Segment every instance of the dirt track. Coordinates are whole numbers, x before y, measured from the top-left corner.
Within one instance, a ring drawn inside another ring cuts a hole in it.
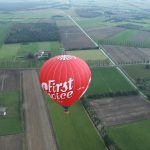
[[[23,81],[24,99],[25,119],[25,125],[27,145],[27,149],[30,150],[56,150],[56,144],[55,139],[53,135],[53,131],[51,125],[49,121],[48,116],[45,105],[43,97],[41,91],[39,83],[37,73],[33,70],[29,70],[31,71],[23,71]]]

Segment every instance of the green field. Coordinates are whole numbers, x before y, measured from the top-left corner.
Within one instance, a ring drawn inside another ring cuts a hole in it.
[[[2,92],[4,93],[0,93],[0,106],[2,107],[6,107],[7,109],[7,116],[3,117],[0,117],[0,135],[4,135],[15,134],[19,133],[23,131],[21,117],[20,108],[21,110],[20,103],[20,93],[18,92]]]
[[[146,121],[139,122],[125,125],[113,127],[108,129],[108,132],[110,136],[122,150],[149,150],[150,148],[150,120],[146,120]]]
[[[103,21],[107,18],[103,17],[98,17],[94,18],[90,18],[88,19],[80,18],[82,19],[75,18],[78,23],[82,28],[86,29],[97,28],[98,27],[111,26],[111,24],[107,24],[107,23]]]
[[[135,84],[137,84],[137,86],[143,93],[147,95],[147,96],[150,101],[150,66],[149,64],[149,69],[144,68],[147,66],[145,65],[132,65],[130,66],[125,66],[123,67],[124,69],[132,79],[134,79]]]
[[[2,13],[0,13],[0,21],[8,21],[23,22],[36,22],[40,20],[41,22],[41,20],[49,22],[47,21],[51,22],[52,21],[51,18],[53,16],[62,14],[60,15],[64,15],[64,12],[63,11],[59,9],[59,10],[57,9],[49,8],[47,9],[39,9],[35,10],[23,11],[17,11],[6,13],[8,12],[4,13],[6,12]]]
[[[81,58],[85,60],[105,60],[106,58],[106,56],[99,50],[75,50],[73,51],[66,51],[67,53],[68,54],[76,56]]]
[[[110,40],[115,43],[117,44],[124,43],[124,41],[130,41],[130,40],[132,37],[136,32],[135,30],[127,30],[123,31],[114,36],[109,39]]]
[[[87,92],[87,94],[96,94],[101,93],[114,92],[123,91],[121,92],[127,91],[131,91],[135,89],[128,83],[128,82],[119,72],[116,68],[99,68],[95,69],[92,69],[92,77],[91,84]]]
[[[145,69],[145,65],[132,65],[128,66],[125,66],[123,67],[128,74],[134,79],[136,80],[138,78],[142,78],[142,79],[146,78],[150,78],[150,69]]]
[[[59,55],[61,53],[60,50],[60,44],[57,42],[32,42],[34,43],[18,44],[4,44],[0,49],[0,59],[7,59],[14,58],[16,56],[23,56],[28,54],[29,53],[34,53],[38,51],[44,50],[46,51],[50,51],[52,52],[52,56]]]
[[[20,45],[18,44],[6,44],[2,45],[2,47],[0,49],[0,59],[4,59],[8,60],[15,57],[17,54],[20,48]]]
[[[55,56],[60,54],[61,53],[60,49],[60,45],[59,42],[34,42],[32,43],[22,44],[21,43],[20,48],[17,55],[20,56],[25,56],[29,53],[33,53],[33,54],[39,51],[51,51],[52,56]]]
[[[18,58],[21,57],[26,57],[29,53],[33,53],[44,50],[47,51],[51,51],[52,56],[61,55],[60,46],[59,42],[32,42],[34,43],[18,44],[4,44],[0,49],[0,67],[13,67],[35,67],[36,64],[36,67],[40,67],[44,61],[40,60],[35,64],[36,63],[32,60],[31,60],[24,58]]]
[[[58,145],[59,145],[60,150],[99,150],[97,149],[103,150],[106,148],[105,147],[100,138],[89,119],[83,107],[80,102],[78,102],[72,106],[70,108],[70,112],[69,114],[65,114],[62,107],[61,107],[57,104],[48,98],[48,104],[49,112],[51,116],[52,122],[54,129]]]

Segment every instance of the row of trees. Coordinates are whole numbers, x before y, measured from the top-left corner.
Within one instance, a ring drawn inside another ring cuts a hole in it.
[[[126,65],[139,64],[148,64],[146,65],[150,64],[150,60],[135,60],[126,62],[125,61],[117,62],[119,66],[120,65],[125,65],[128,64]]]
[[[97,129],[97,130],[101,136],[106,146],[109,150],[120,150],[120,148],[118,146],[108,134],[105,126],[102,120],[100,120],[96,113],[94,109],[90,104],[89,101],[90,103],[90,99],[82,98],[82,100],[81,100],[83,105],[90,117],[94,124]]]
[[[60,40],[60,38],[59,34],[58,29],[55,23],[22,23],[14,25],[8,34],[7,39],[6,37],[5,43],[20,43],[29,42],[46,41],[56,41]]]
[[[134,90],[130,91],[120,91],[114,92],[100,93],[89,95],[88,94],[87,98],[94,99],[98,99],[106,97],[110,97],[123,96],[137,95],[138,93],[138,91],[137,90]]]
[[[110,64],[110,63],[109,59],[104,59],[106,60],[86,60],[87,64],[91,67],[100,67],[109,66]]]
[[[149,48],[150,48],[150,43],[144,42],[130,41],[127,40],[117,41],[109,39],[101,39],[103,40],[98,40],[98,44],[107,45],[118,45],[132,47]]]

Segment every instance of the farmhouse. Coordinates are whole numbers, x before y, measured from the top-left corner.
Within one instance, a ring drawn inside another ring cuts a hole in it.
[[[34,56],[38,59],[47,59],[51,57],[51,51],[40,50],[40,51],[34,54]]]
[[[6,107],[0,107],[0,116],[5,116],[7,114],[6,111]]]

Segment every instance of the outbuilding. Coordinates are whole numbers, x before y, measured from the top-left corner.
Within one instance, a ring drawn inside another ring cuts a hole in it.
[[[6,116],[7,112],[6,114],[6,107],[0,107],[0,116]]]

